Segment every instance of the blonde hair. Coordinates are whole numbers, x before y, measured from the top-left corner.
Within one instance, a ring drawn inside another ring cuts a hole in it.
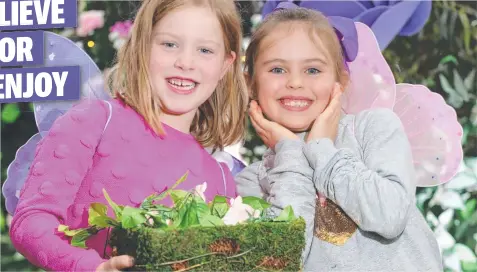
[[[334,69],[336,80],[340,82],[342,86],[346,86],[348,76],[344,62],[344,58],[341,46],[336,33],[324,15],[317,11],[309,9],[296,7],[298,8],[277,10],[268,15],[253,34],[246,52],[245,70],[248,75],[249,83],[251,90],[254,91],[256,86],[254,70],[254,66],[259,54],[263,49],[263,40],[278,27],[285,25],[292,27],[295,22],[308,28],[311,39],[322,46],[327,52]],[[315,38],[316,35],[319,39],[317,42]]]
[[[191,133],[202,146],[207,147],[222,148],[235,143],[243,138],[245,131],[245,123],[248,94],[240,62],[242,39],[241,20],[233,0],[143,0],[135,19],[130,36],[118,52],[117,63],[111,72],[109,82],[116,95],[118,92],[125,102],[143,116],[148,123],[157,134],[164,134],[160,120],[161,103],[153,94],[148,67],[150,55],[151,39],[154,26],[169,12],[180,7],[188,5],[209,7],[216,15],[221,25],[226,53],[236,52],[236,59],[217,86],[216,90],[206,102],[200,106],[190,128]]]

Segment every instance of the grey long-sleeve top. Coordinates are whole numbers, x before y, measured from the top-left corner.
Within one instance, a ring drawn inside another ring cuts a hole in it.
[[[276,145],[275,150],[267,150],[262,160],[247,167],[236,178],[238,193],[243,196],[250,195],[264,198],[274,206],[271,212],[277,214],[287,205],[291,205],[298,216],[302,216],[306,222],[306,245],[303,255],[304,271],[443,271],[441,256],[435,237],[415,204],[415,180],[411,149],[400,120],[392,111],[385,109],[366,110],[356,115],[344,115],[340,121],[337,139],[334,144],[330,139],[319,139],[305,143],[303,133],[300,140],[283,140]],[[324,194],[328,199],[325,206],[320,205],[316,199],[317,192]]]

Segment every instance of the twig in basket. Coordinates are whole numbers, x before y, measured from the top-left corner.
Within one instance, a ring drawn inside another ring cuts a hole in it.
[[[161,263],[156,266],[162,266],[169,265],[173,264],[180,263],[188,261],[195,259],[212,255],[226,255],[222,253],[218,253],[214,252],[213,253],[209,253],[197,256],[196,256],[186,259],[175,261]]]

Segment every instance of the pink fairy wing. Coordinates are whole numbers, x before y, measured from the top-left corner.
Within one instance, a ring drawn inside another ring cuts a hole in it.
[[[402,84],[398,84],[396,88],[397,92],[396,103],[394,107],[394,111],[400,118],[410,141],[417,178],[416,182],[418,187],[427,187],[440,185],[450,180],[457,172],[463,157],[463,152],[461,144],[462,132],[462,128],[458,121],[455,110],[445,103],[444,99],[438,94],[431,91],[426,87],[421,85]]]
[[[396,92],[395,85],[395,80],[391,70],[380,50],[375,36],[370,28],[364,24],[357,22],[356,26],[358,34],[358,43],[359,45],[357,58],[353,62],[348,63],[350,75],[350,80],[349,84],[345,90],[342,107],[344,111],[349,114],[355,114],[366,109],[378,107],[392,109],[395,101]]]

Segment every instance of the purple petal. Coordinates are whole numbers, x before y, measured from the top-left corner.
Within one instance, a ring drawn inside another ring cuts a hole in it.
[[[262,16],[264,17],[270,13],[274,11],[274,10],[278,5],[280,2],[284,2],[282,1],[269,0],[265,2],[263,7],[262,8]]]
[[[374,33],[378,40],[381,50],[384,50],[389,44],[398,34],[412,15],[417,7],[420,3],[416,1],[404,1],[390,8],[386,11],[375,21],[371,27]]]
[[[349,18],[353,18],[357,16],[367,9],[360,3],[356,1],[316,1],[308,0],[306,1],[302,1],[299,6],[303,7],[308,8],[320,11],[326,16],[339,16]]]
[[[5,198],[5,203],[7,211],[9,214],[13,215],[15,211],[18,201],[17,192],[19,192],[22,188],[27,179],[30,167],[33,161],[38,143],[41,139],[41,135],[38,133],[33,136],[22,146],[18,150],[16,154],[15,158],[7,168],[7,177],[4,183],[2,188],[2,192]]]
[[[425,1],[421,1],[419,5],[410,19],[401,31],[400,35],[406,36],[410,36],[415,34],[419,32],[424,26],[428,20],[431,13],[432,7],[432,1],[428,0],[423,0]]]
[[[378,6],[380,7],[375,7],[364,12],[355,18],[353,20],[361,22],[369,26],[371,26],[381,14],[385,12],[389,7],[385,6]]]

